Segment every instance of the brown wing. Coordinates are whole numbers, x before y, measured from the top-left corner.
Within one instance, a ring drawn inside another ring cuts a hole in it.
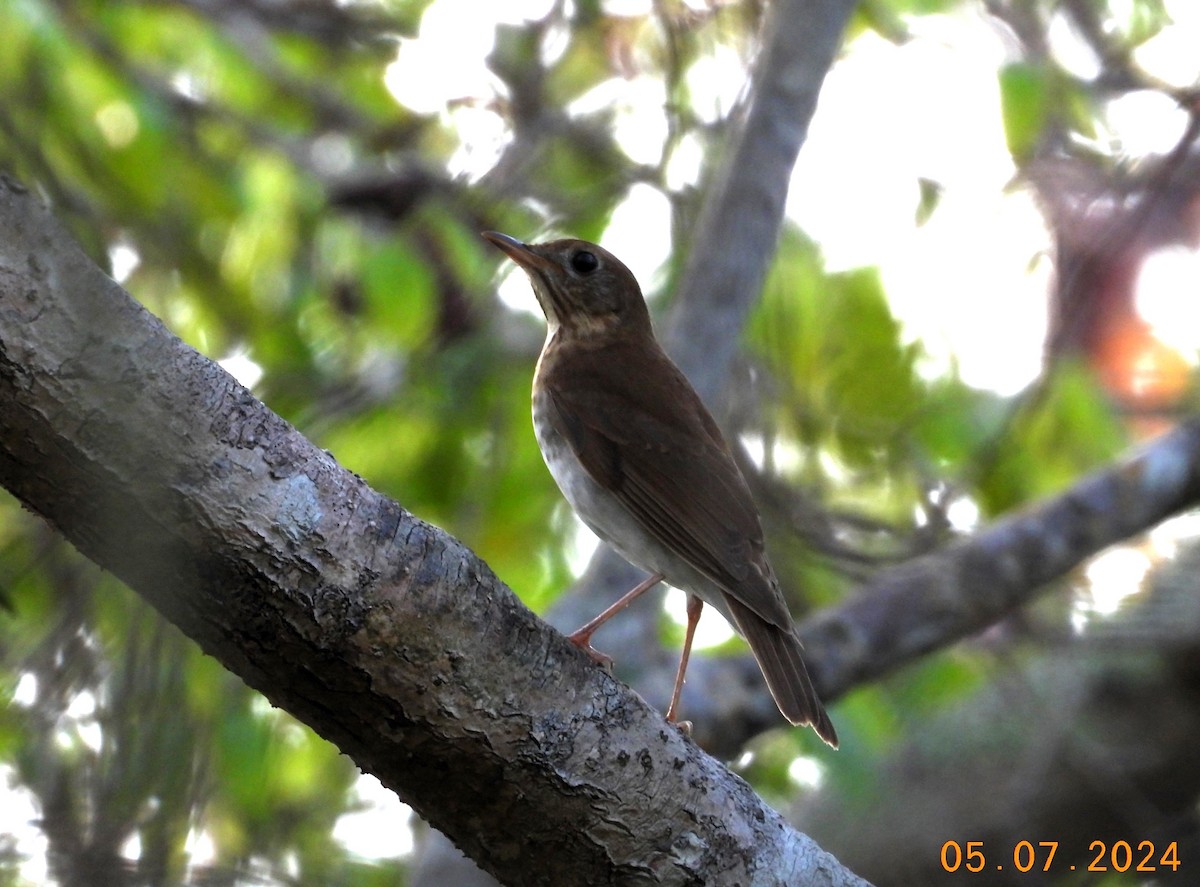
[[[655,343],[611,343],[601,348],[561,350],[544,369],[558,429],[595,480],[610,490],[648,531],[767,622],[791,630],[791,619],[765,560],[762,529],[750,493],[714,420],[683,376]],[[626,372],[630,364],[645,368],[637,376]]]

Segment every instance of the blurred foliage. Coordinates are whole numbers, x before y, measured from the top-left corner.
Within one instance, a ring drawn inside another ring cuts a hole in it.
[[[385,83],[400,40],[416,36],[429,2],[11,0],[0,6],[0,168],[44,190],[91,254],[182,338],[213,358],[254,369],[253,392],[374,486],[466,541],[533,606],[543,610],[571,580],[570,527],[529,430],[528,393],[542,322],[498,299],[492,278],[501,258],[476,237],[486,227],[525,235],[549,228],[598,241],[632,185],[649,184],[670,201],[677,267],[709,166],[681,184],[667,173],[687,144],[717,163],[726,121],[686,75],[721,52],[749,59],[763,5],[649,2],[642,14],[612,15],[601,2],[554,3],[542,20],[498,26],[489,63],[493,90],[427,113],[404,106]],[[0,692],[0,767],[14,803],[31,804],[48,846],[0,840],[0,884],[29,884],[26,854],[44,852],[51,876],[64,883],[395,884],[404,880],[404,859],[360,860],[334,838],[333,825],[358,805],[353,764],[215,665],[119,584],[86,563],[11,500],[0,501]],[[758,379],[756,408],[737,415],[741,433],[764,441],[764,481],[785,492],[763,506],[772,531],[808,544],[774,545],[787,583],[824,602],[844,592],[861,572],[943,542],[955,533],[945,513],[953,502],[972,502],[986,518],[1060,488],[1122,447],[1125,428],[1085,372],[1068,366],[1013,402],[924,370],[923,352],[893,313],[877,270],[825,271],[817,244],[788,227],[745,342]],[[910,712],[970,693],[980,680],[980,658],[963,655],[927,663],[840,706],[844,750],[836,778],[848,788],[870,777],[870,757]],[[1036,155],[1056,126],[1087,135],[1102,106],[1093,89],[1048,57],[1027,53],[998,72],[1006,144],[1018,165]],[[663,146],[657,161],[633,161],[615,135],[608,86],[638,76],[663,84]],[[961,0],[872,0],[861,5],[851,32],[902,41],[915,17],[955,11]],[[796,790],[787,768],[802,750],[792,732],[763,736],[748,776],[779,800]],[[1161,2],[1138,0],[1099,10],[1125,54],[1165,25]],[[789,516],[798,488],[853,542],[831,550]],[[472,167],[466,125],[482,115],[504,128],[494,163]],[[921,180],[920,222],[937,211],[938,182]]]

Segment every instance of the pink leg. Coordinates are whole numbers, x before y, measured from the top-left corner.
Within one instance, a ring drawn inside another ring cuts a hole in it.
[[[568,636],[569,640],[589,655],[593,660],[602,665],[611,666],[612,662],[611,658],[593,648],[590,642],[592,636],[597,629],[664,578],[662,573],[654,573],[648,577],[586,624]]]
[[[666,714],[667,721],[673,723],[677,721],[678,706],[696,628],[703,609],[703,600],[695,595],[690,595],[687,604],[687,612],[688,620],[684,645],[675,681],[671,702]]]

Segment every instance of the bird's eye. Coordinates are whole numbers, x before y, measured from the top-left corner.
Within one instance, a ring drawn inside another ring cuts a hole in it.
[[[571,256],[570,261],[572,269],[581,274],[588,274],[595,270],[599,267],[599,262],[596,256],[592,252],[581,250],[576,252]]]

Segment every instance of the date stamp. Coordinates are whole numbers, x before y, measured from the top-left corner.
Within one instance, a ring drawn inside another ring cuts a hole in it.
[[[1019,841],[1010,848],[985,847],[985,842],[948,840],[941,846],[940,863],[947,873],[963,872],[977,873],[987,870],[1014,870],[1018,872],[1060,872],[1080,870],[1095,872],[1175,873],[1181,868],[1177,844],[1173,841],[1161,847],[1148,840],[1139,841],[1136,845],[1124,840],[1109,842],[1097,840],[1090,843],[1088,849],[1090,860],[1086,865],[1054,862],[1060,846],[1058,841]]]

